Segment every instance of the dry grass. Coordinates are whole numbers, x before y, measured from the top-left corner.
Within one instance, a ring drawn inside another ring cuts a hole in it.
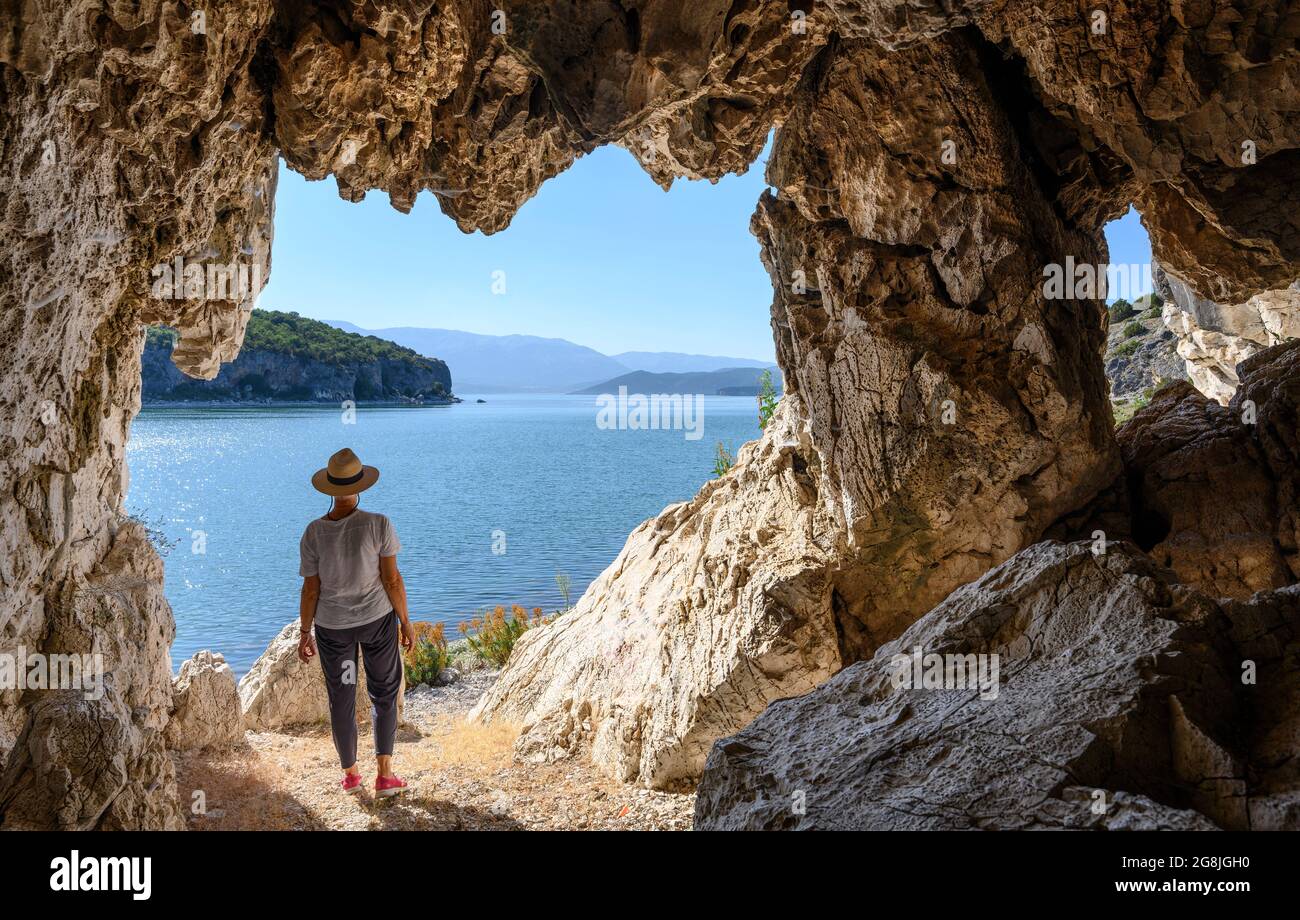
[[[369,734],[360,734],[359,756],[367,786],[359,795],[347,795],[337,788],[341,773],[328,731],[313,729],[293,734],[248,732],[246,746],[226,751],[178,757],[178,787],[187,810],[196,789],[206,797],[207,813],[187,815],[192,830],[259,829],[263,830],[378,829],[438,830],[603,829],[685,829],[690,827],[694,796],[636,790],[598,774],[583,755],[555,764],[517,764],[512,757],[518,727],[507,724],[480,725],[466,722],[463,713],[415,713],[415,722],[398,732],[394,764],[411,788],[396,799],[376,800],[371,790],[375,774]]]
[[[423,763],[416,761],[417,767],[432,768],[442,766],[474,766],[487,768],[502,769],[510,767],[514,743],[519,734],[519,726],[501,722],[485,725],[468,721],[462,716],[445,716],[440,718],[439,725],[443,730],[434,740],[434,749],[428,761]]]

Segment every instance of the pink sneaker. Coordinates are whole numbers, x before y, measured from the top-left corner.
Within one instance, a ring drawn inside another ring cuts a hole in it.
[[[344,777],[341,783],[342,790],[346,793],[355,794],[361,790],[363,783],[362,776],[358,773],[345,773]]]
[[[391,797],[399,794],[406,789],[407,785],[399,776],[394,775],[386,777],[382,776],[376,778],[375,791],[376,797]]]

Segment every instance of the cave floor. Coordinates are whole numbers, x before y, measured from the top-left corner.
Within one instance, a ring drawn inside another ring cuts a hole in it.
[[[285,733],[247,731],[245,744],[229,749],[175,755],[180,799],[190,830],[686,830],[691,828],[695,795],[654,792],[619,783],[597,772],[584,755],[554,764],[517,763],[511,755],[517,729],[503,725],[483,726],[467,723],[464,717],[477,694],[452,694],[435,698],[417,693],[407,695],[403,726],[398,732],[394,766],[410,787],[401,797],[375,800],[372,744],[367,727],[360,728],[359,753],[366,784],[359,795],[347,795],[338,788],[340,774],[329,732],[323,727]]]

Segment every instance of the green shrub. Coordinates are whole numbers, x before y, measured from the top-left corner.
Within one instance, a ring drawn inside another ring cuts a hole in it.
[[[1131,340],[1122,343],[1113,350],[1112,357],[1128,357],[1134,354],[1139,347],[1141,343],[1136,341]]]
[[[1122,334],[1125,339],[1130,339],[1145,335],[1148,330],[1142,323],[1134,321],[1128,323],[1124,328]]]
[[[713,470],[715,477],[721,477],[733,467],[735,463],[735,457],[726,447],[722,441],[718,441],[716,446],[714,466]]]
[[[461,623],[459,628],[472,652],[478,657],[499,667],[504,667],[518,638],[529,629],[548,624],[553,619],[544,616],[541,608],[535,608],[530,616],[520,605],[512,605],[511,614],[507,616],[503,606],[498,605],[492,612],[484,612],[467,623]]]
[[[571,609],[572,605],[570,600],[571,578],[565,573],[561,571],[557,571],[555,578],[556,585],[563,599],[563,607],[561,613]]]
[[[1152,389],[1148,388],[1138,397],[1113,404],[1113,411],[1115,426],[1118,427],[1129,421],[1139,411],[1149,405],[1152,397]]]
[[[760,387],[757,397],[760,429],[765,429],[775,411],[779,397],[773,382],[770,369],[765,369],[759,377]]]
[[[1123,298],[1119,298],[1107,308],[1112,323],[1120,322],[1130,317],[1134,316],[1138,313],[1129,302]]]
[[[449,666],[451,656],[445,638],[443,625],[424,622],[412,622],[415,633],[415,643],[412,649],[403,652],[403,660],[408,686],[435,683],[443,670]]]

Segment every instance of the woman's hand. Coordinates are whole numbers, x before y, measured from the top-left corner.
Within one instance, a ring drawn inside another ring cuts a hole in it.
[[[403,650],[409,651],[415,647],[415,635],[413,627],[409,619],[401,622],[400,628],[401,632],[400,641],[400,645]]]
[[[317,652],[316,644],[312,633],[309,631],[301,634],[298,646],[298,656],[301,661],[306,663],[316,656]]]

